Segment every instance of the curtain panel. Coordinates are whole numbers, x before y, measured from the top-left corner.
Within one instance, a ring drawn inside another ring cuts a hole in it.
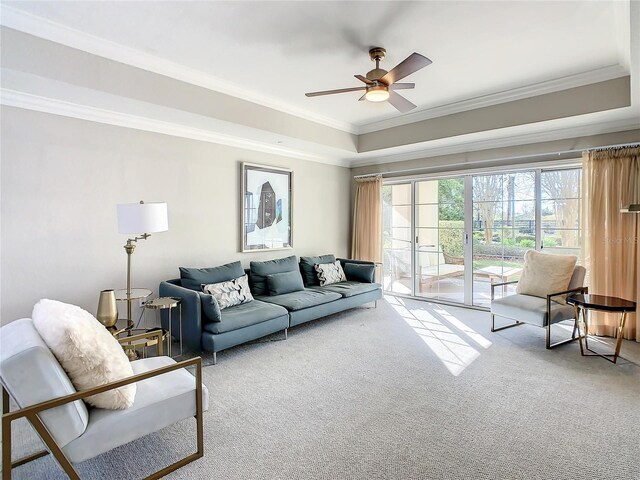
[[[621,207],[633,203],[640,203],[640,147],[620,148],[583,152],[583,221],[585,238],[583,244],[585,265],[587,269],[589,293],[619,297],[637,302],[640,300],[640,214],[620,213]],[[590,333],[597,335],[615,336],[620,314],[609,314],[602,312],[592,312]],[[629,313],[623,333],[624,338],[640,341],[640,315]]]
[[[357,178],[354,205],[351,259],[381,262],[382,216],[382,176],[371,177]]]

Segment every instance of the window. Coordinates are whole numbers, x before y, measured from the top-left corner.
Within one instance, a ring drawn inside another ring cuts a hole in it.
[[[525,253],[528,249],[544,249],[547,253],[570,254],[581,255],[581,168],[565,168],[561,169],[510,171],[432,179],[418,179],[385,184],[383,188],[383,235],[384,289],[389,292],[484,307],[490,306],[490,284],[520,279]],[[512,292],[515,286],[504,287],[505,292]]]

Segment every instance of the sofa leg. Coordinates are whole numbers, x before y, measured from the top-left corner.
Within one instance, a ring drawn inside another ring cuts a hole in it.
[[[284,331],[284,339],[287,340],[288,338],[288,328],[285,328]]]
[[[374,303],[374,308],[378,309],[377,308],[378,301],[376,299]]]
[[[213,363],[211,364],[216,365],[217,363],[217,352],[213,352]]]

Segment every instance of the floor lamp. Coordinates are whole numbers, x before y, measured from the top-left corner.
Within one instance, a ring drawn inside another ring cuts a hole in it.
[[[146,203],[140,200],[140,203],[122,204],[117,204],[118,230],[120,234],[127,234],[140,235],[128,239],[124,247],[127,254],[127,283],[126,290],[127,312],[127,329],[133,328],[134,324],[132,317],[131,278],[131,257],[135,247],[135,243],[139,240],[147,239],[151,233],[163,232],[168,230],[167,204],[158,202]]]

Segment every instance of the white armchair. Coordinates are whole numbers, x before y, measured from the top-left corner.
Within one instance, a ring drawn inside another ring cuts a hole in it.
[[[51,452],[70,479],[80,479],[73,464],[87,460],[119,446],[190,417],[196,417],[197,451],[148,477],[159,478],[184,465],[203,456],[203,413],[208,407],[208,391],[202,383],[202,365],[199,357],[177,363],[169,357],[153,357],[131,362],[134,376],[82,391],[76,391],[67,375],[38,333],[30,319],[21,319],[8,324],[0,329],[0,380],[3,394],[2,447],[3,480],[11,479],[11,469]],[[25,417],[38,433],[48,450],[37,453],[16,461],[11,462],[11,422]],[[133,406],[124,410],[109,410],[98,408],[88,408],[83,399],[92,395],[136,382],[137,390]],[[18,406],[18,410],[9,411],[9,396]],[[195,376],[188,372],[184,367],[195,367]]]
[[[491,332],[497,331],[525,324],[535,325],[546,329],[546,348],[548,349],[571,342],[579,338],[576,334],[578,330],[574,306],[556,302],[554,298],[572,293],[588,293],[588,288],[583,286],[586,273],[584,266],[575,266],[567,291],[551,293],[544,298],[520,294],[514,294],[495,299],[495,288],[517,283],[519,281],[496,283],[491,285]],[[551,324],[573,319],[574,324],[571,338],[551,344]],[[515,322],[498,327],[495,326],[495,316],[516,320]]]

